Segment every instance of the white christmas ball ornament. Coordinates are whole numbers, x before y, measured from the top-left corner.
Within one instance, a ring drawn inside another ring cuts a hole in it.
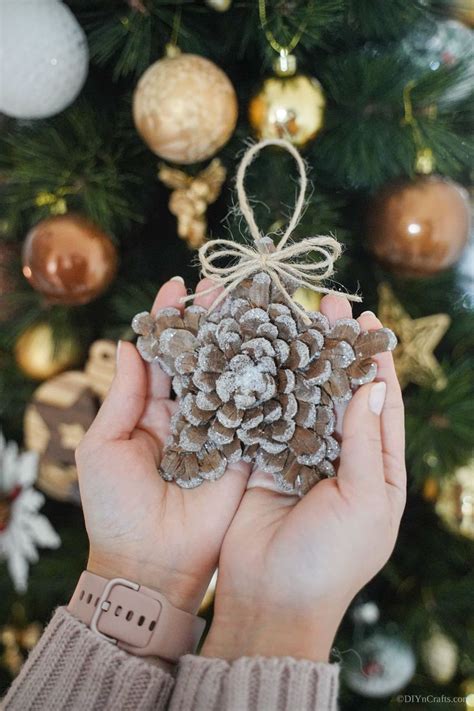
[[[50,117],[60,112],[73,102],[81,89],[87,76],[88,62],[88,49],[85,34],[70,9],[58,0],[0,0],[0,111],[12,117],[20,119],[37,119]]]

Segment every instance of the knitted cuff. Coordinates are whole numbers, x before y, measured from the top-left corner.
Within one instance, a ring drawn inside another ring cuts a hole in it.
[[[248,709],[282,711],[336,711],[339,681],[339,665],[318,663],[290,658],[242,658],[230,663],[222,660],[186,655],[180,660],[175,689],[170,704],[170,711],[181,709],[193,709],[193,711],[207,711],[211,709],[219,709],[223,711],[243,711]]]
[[[128,654],[94,634],[64,608],[58,608],[39,642],[30,655],[24,667],[10,689],[3,703],[5,711],[27,711],[31,710],[66,711],[92,709],[130,711],[166,709],[175,680],[170,674],[142,659]]]

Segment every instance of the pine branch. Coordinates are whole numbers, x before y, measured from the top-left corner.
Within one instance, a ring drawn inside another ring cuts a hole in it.
[[[115,120],[107,110],[102,110],[99,116],[83,98],[69,110],[49,121],[38,121],[29,125],[13,124],[1,139],[0,172],[5,179],[0,217],[8,221],[11,233],[23,231],[29,226],[50,214],[50,205],[41,205],[40,197],[43,193],[65,198],[69,210],[78,210],[86,214],[109,232],[124,230],[132,220],[141,220],[136,205],[143,190],[138,176],[143,170],[143,162],[138,159],[144,149],[137,136],[133,136],[119,121],[120,111],[116,111]],[[115,126],[112,138],[110,138],[110,124]]]
[[[170,41],[177,3],[145,0],[136,7],[126,2],[119,3],[109,0],[98,7],[96,2],[80,3],[75,10],[87,33],[92,61],[102,67],[112,67],[112,76],[114,81],[124,77],[138,78],[150,64],[162,56],[166,43]],[[180,26],[179,43],[184,50],[205,52],[205,47],[195,25],[195,16],[200,10],[191,0],[180,0],[179,4],[183,9]]]
[[[385,3],[378,0],[347,0],[347,27],[350,33],[358,33],[364,40],[387,41],[399,38],[417,22],[427,16],[427,3],[423,0],[391,0]]]
[[[427,389],[419,389],[407,402],[406,424],[407,430],[407,461],[410,474],[416,486],[420,487],[428,475],[440,478],[450,475],[456,468],[466,464],[472,454],[472,433],[474,429],[474,409],[472,405],[474,394],[474,377],[471,361],[466,361],[459,364],[449,372],[447,364],[443,364],[448,374],[448,383],[445,389],[438,392]]]
[[[404,175],[412,177],[414,173],[415,158],[418,147],[412,128],[404,123],[403,92],[411,79],[418,74],[407,59],[392,53],[384,54],[362,51],[330,59],[325,68],[323,80],[331,102],[328,108],[325,131],[314,144],[312,152],[321,168],[321,178],[330,185],[339,185],[347,188],[368,190],[376,188],[391,179]],[[472,145],[469,138],[456,132],[455,106],[451,105],[449,113],[444,102],[447,90],[451,91],[463,78],[462,67],[443,68],[418,78],[412,97],[413,108],[424,142],[424,147],[431,148],[438,163],[438,168],[443,174],[465,179],[472,163]],[[433,110],[437,101],[445,108],[438,115]]]

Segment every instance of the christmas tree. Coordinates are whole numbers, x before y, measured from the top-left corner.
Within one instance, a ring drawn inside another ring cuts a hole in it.
[[[244,243],[246,234],[234,205],[233,178],[244,147],[254,137],[286,138],[301,150],[314,188],[294,237],[331,234],[346,246],[337,268],[337,283],[364,296],[354,313],[371,308],[399,338],[395,359],[406,407],[409,498],[397,547],[389,563],[352,603],[335,642],[334,656],[343,664],[342,709],[403,708],[403,695],[430,697],[429,709],[474,708],[474,621],[472,556],[474,535],[473,372],[474,321],[468,252],[470,171],[472,163],[473,12],[466,0],[397,0],[382,3],[375,0],[210,0],[169,4],[161,0],[83,0],[0,3],[2,63],[0,97],[0,512],[0,694],[9,684],[54,608],[68,600],[86,561],[87,549],[73,451],[93,418],[113,376],[115,341],[134,337],[130,324],[133,315],[150,307],[158,287],[173,275],[182,275],[190,287],[197,283],[196,250],[209,237],[226,236]],[[278,233],[292,209],[297,175],[290,156],[274,147],[252,164],[246,185],[262,232]],[[303,288],[297,296],[306,309],[317,310],[318,297]],[[427,701],[412,701],[413,709],[426,709]]]

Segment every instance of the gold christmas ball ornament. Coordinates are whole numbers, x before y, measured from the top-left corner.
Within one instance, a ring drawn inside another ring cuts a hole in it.
[[[326,101],[321,85],[315,78],[300,73],[293,76],[267,78],[258,92],[251,100],[249,106],[249,120],[252,127],[259,139],[274,138],[283,138],[288,140],[298,147],[302,147],[314,138],[323,127]]]
[[[459,659],[459,651],[458,647],[454,641],[438,627],[434,627],[431,631],[430,636],[425,641],[422,646],[422,659],[424,667],[436,683],[441,684],[446,684],[450,682],[455,675],[457,670]]]
[[[460,689],[461,694],[465,696],[465,707],[466,711],[472,711],[474,708],[474,678],[468,678],[461,684]]]
[[[466,25],[474,29],[474,4],[473,0],[453,0],[449,5],[449,9],[451,14]]]
[[[206,613],[213,603],[214,601],[215,594],[217,582],[217,570],[213,575],[201,604],[198,614],[203,615]]]
[[[145,72],[139,81],[133,97],[133,118],[138,132],[152,151],[160,157],[179,164],[190,164],[204,160],[214,155],[230,138],[237,122],[238,108],[237,99],[233,86],[224,72],[210,60],[193,54],[180,53],[175,56],[166,57],[152,64]]]
[[[81,359],[82,351],[82,346],[78,338],[71,332],[66,335],[56,336],[53,332],[51,325],[45,322],[39,322],[26,329],[17,340],[14,351],[16,363],[25,375],[34,380],[45,380],[73,366]]]
[[[44,295],[49,302],[70,305],[78,305],[87,303],[100,295],[109,285],[115,276],[117,267],[117,253],[115,247],[107,234],[89,220],[77,214],[65,214],[44,219],[31,229],[26,238],[23,248],[23,273],[34,289]]]
[[[322,296],[321,294],[310,289],[303,287],[299,287],[295,292],[293,296],[294,300],[299,304],[304,307],[306,311],[311,312],[319,311],[320,304]]]
[[[474,459],[467,465],[460,468],[450,477],[441,482],[439,494],[435,506],[436,512],[451,531],[474,541]]]
[[[367,238],[370,249],[381,263],[402,276],[423,277],[433,275],[455,264],[467,243],[470,226],[470,211],[467,191],[455,182],[436,175],[418,176],[414,181],[400,181],[384,188],[375,196],[369,209]]]
[[[232,4],[232,0],[205,0],[205,4],[210,8],[218,12],[222,13],[227,12],[230,8]]]

